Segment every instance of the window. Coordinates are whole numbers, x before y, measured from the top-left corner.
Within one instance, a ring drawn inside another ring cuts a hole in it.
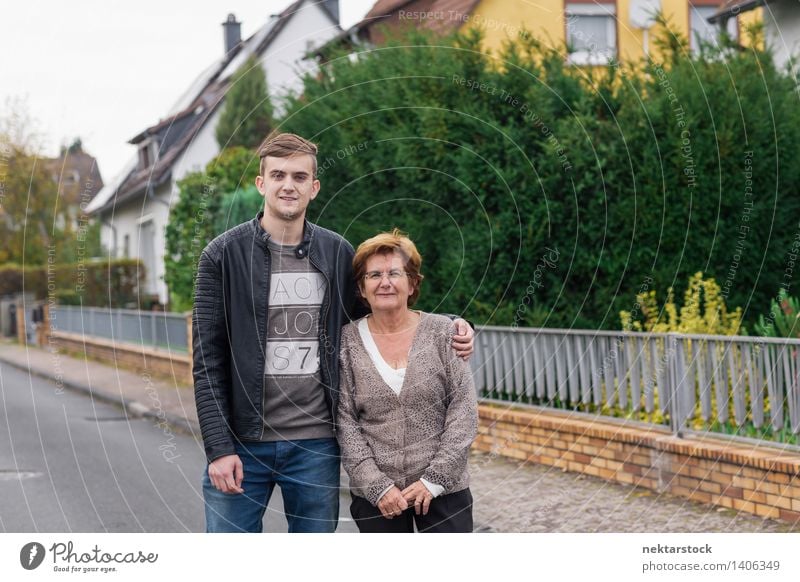
[[[144,169],[149,167],[149,159],[148,150],[147,146],[140,146],[138,151],[139,157],[139,165],[140,169]]]
[[[143,142],[139,146],[139,165],[140,169],[146,169],[158,159],[158,142],[154,137]]]
[[[123,257],[126,258],[130,258],[130,237],[129,233],[124,235],[123,244]]]
[[[565,7],[567,42],[570,51],[569,58],[570,63],[591,65],[598,64],[604,64],[616,56],[616,7],[614,3],[585,3],[567,2]]]
[[[693,52],[698,52],[702,43],[709,43],[716,44],[719,37],[719,27],[715,24],[709,23],[707,19],[718,11],[720,4],[706,4],[702,5],[690,3],[689,9],[690,19],[690,47]],[[732,18],[727,21],[727,32],[733,38],[737,38],[738,28],[736,18]]]

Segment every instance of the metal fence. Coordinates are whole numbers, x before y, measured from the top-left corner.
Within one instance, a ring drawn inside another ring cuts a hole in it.
[[[579,413],[604,414],[633,420],[668,424],[677,435],[685,431],[711,431],[752,438],[772,440],[796,445],[800,440],[800,340],[774,338],[572,330],[533,328],[510,328],[485,326],[479,329],[476,338],[476,351],[472,363],[476,389],[487,400],[510,401],[569,409]]]
[[[185,315],[177,313],[89,307],[63,306],[52,306],[49,311],[50,325],[52,330],[112,339],[116,341],[163,349],[178,353],[188,353],[187,323]]]

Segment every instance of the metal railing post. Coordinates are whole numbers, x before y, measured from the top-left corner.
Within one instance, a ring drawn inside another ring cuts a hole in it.
[[[668,406],[670,417],[670,429],[675,436],[681,437],[680,405],[679,407],[681,381],[679,379],[683,377],[684,370],[680,369],[682,366],[678,357],[677,350],[677,344],[679,340],[675,334],[670,333],[667,339],[666,346],[667,372],[666,377],[668,400]]]

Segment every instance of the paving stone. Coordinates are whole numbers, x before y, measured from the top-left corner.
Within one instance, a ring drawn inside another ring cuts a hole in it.
[[[703,504],[646,489],[614,483],[590,476],[567,472],[552,467],[517,461],[488,453],[472,452],[470,459],[471,490],[474,498],[474,518],[476,530],[514,533],[523,532],[556,533],[607,533],[648,532],[652,533],[749,532],[800,532],[800,526]]]

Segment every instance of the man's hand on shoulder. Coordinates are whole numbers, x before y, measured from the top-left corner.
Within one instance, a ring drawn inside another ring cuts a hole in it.
[[[452,341],[452,345],[458,357],[468,361],[474,350],[474,331],[467,321],[461,318],[454,320],[455,330]]]
[[[215,488],[224,493],[231,494],[240,494],[244,492],[241,486],[243,479],[243,466],[240,457],[235,454],[220,457],[209,463],[208,470],[209,477],[212,484]]]

